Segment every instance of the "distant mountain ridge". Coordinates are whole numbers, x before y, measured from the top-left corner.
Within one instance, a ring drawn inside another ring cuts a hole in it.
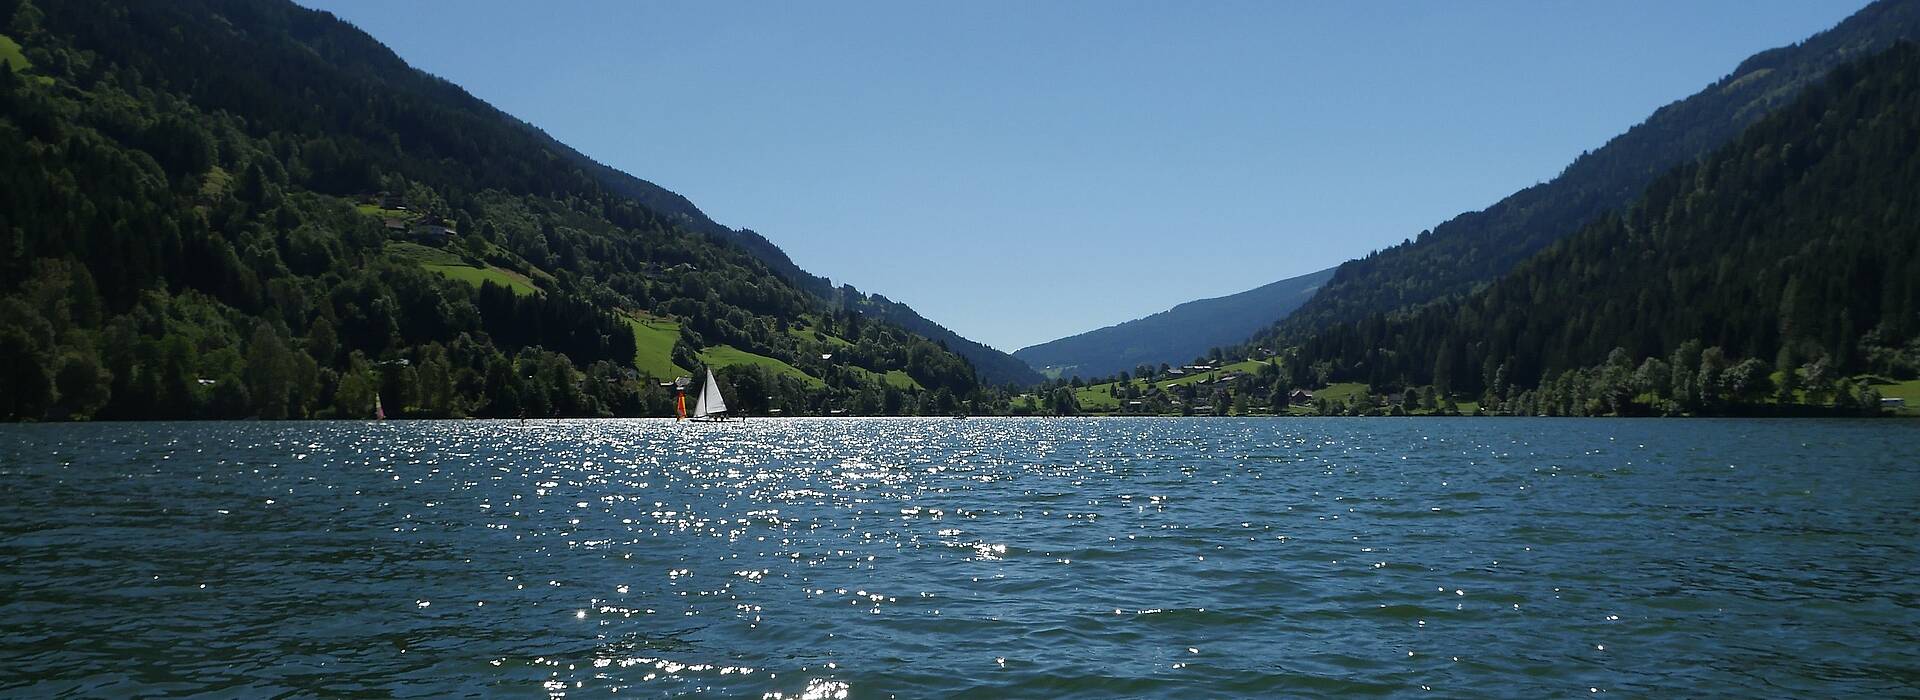
[[[1580,156],[1551,181],[1522,190],[1483,210],[1461,214],[1410,241],[1343,264],[1318,295],[1249,342],[1270,348],[1296,343],[1329,326],[1468,293],[1508,271],[1523,260],[1606,213],[1621,209],[1670,168],[1695,160],[1727,142],[1841,64],[1879,52],[1899,40],[1920,37],[1920,0],[1880,0],[1800,43],[1761,52],[1741,62],[1729,75],[1691,96],[1658,109],[1649,118],[1595,150]]]
[[[1334,273],[1333,267],[1231,295],[1187,302],[1149,316],[1020,349],[1012,355],[1043,371],[1063,377],[1080,376],[1084,378],[1106,377],[1145,364],[1184,363],[1217,347],[1236,344],[1309,300]]]

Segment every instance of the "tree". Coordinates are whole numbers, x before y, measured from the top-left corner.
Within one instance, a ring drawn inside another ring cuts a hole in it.
[[[250,391],[242,378],[234,374],[226,374],[209,380],[212,384],[206,388],[205,417],[217,419],[237,419],[247,417],[252,409]]]
[[[381,397],[384,410],[390,417],[411,416],[418,411],[420,404],[420,390],[417,371],[410,362],[395,361],[380,362],[378,374],[378,392]]]
[[[1631,412],[1632,403],[1637,391],[1637,375],[1630,356],[1624,348],[1616,347],[1611,352],[1596,382],[1596,388],[1602,410],[1613,415],[1625,415]]]
[[[1722,375],[1722,383],[1730,399],[1736,403],[1745,404],[1753,404],[1762,402],[1773,390],[1773,383],[1769,376],[1771,369],[1766,363],[1755,358],[1748,358],[1727,369]]]
[[[1276,414],[1283,414],[1289,410],[1291,402],[1291,391],[1284,381],[1276,381],[1272,386],[1268,394],[1267,401],[1272,411]]]
[[[62,357],[54,378],[59,400],[53,412],[54,417],[69,420],[89,420],[110,399],[113,375],[100,365],[98,358],[89,352],[69,352]]]
[[[1879,390],[1873,386],[1868,385],[1861,388],[1859,398],[1859,404],[1860,414],[1866,416],[1877,416],[1882,414],[1881,403],[1883,396]]]
[[[421,349],[417,372],[419,407],[426,416],[438,418],[453,417],[461,413],[446,350],[436,342]]]
[[[1777,375],[1780,379],[1776,384],[1775,401],[1783,405],[1799,403],[1798,393],[1801,386],[1801,376],[1800,369],[1791,359],[1791,355],[1782,352],[1782,358]]]
[[[1641,393],[1650,394],[1658,399],[1664,399],[1671,396],[1671,385],[1674,375],[1672,368],[1658,357],[1647,357],[1635,372],[1633,380],[1635,389]]]
[[[288,349],[272,326],[264,322],[257,323],[248,345],[245,368],[243,377],[251,398],[253,415],[268,420],[285,419],[289,414],[289,400],[293,388],[295,364]]]
[[[1078,415],[1079,409],[1073,390],[1067,387],[1059,387],[1053,391],[1049,408],[1054,415],[1065,416]]]
[[[372,417],[374,413],[376,386],[371,368],[357,352],[350,357],[347,370],[342,373],[335,395],[335,405],[336,417],[347,419],[362,419]]]
[[[1727,383],[1724,374],[1729,366],[1729,362],[1723,350],[1717,346],[1705,349],[1701,355],[1696,379],[1697,403],[1703,408],[1711,410],[1722,406],[1728,398]]]
[[[1806,390],[1809,403],[1822,406],[1832,400],[1835,389],[1836,373],[1827,356],[1823,354],[1799,370],[1799,382]]]
[[[10,420],[36,419],[42,416],[55,400],[55,387],[46,367],[46,354],[32,337],[17,327],[0,327],[0,356],[8,359],[0,365],[0,416]]]
[[[306,341],[306,350],[308,355],[321,364],[330,366],[338,355],[339,344],[333,323],[322,316],[317,318],[309,325]]]

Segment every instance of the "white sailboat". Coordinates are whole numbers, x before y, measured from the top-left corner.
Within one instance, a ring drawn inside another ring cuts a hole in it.
[[[705,381],[698,396],[694,410],[691,415],[691,419],[697,421],[724,421],[728,409],[720,392],[712,371],[708,368]]]

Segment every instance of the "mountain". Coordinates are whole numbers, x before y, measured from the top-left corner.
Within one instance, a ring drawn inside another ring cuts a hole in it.
[[[1481,211],[1462,214],[1409,241],[1341,265],[1319,294],[1274,326],[1256,335],[1250,343],[1271,348],[1298,342],[1333,324],[1354,321],[1375,313],[1422,304],[1471,291],[1512,268],[1515,264],[1604,214],[1621,209],[1666,170],[1694,160],[1725,143],[1840,64],[1880,51],[1899,39],[1920,37],[1920,0],[1880,0],[1800,44],[1764,51],[1745,60],[1729,75],[1696,94],[1659,109],[1645,121],[1576,160],[1554,179],[1518,192]]]
[[[965,358],[971,363],[983,383],[1000,387],[1024,387],[1039,383],[1044,377],[1027,363],[1009,354],[964,337],[922,316],[907,305],[893,301],[877,293],[867,296],[858,308],[883,320],[927,338]]]
[[[844,290],[823,296],[769,244],[747,232],[702,231],[691,202],[614,173],[451,84],[413,69],[373,38],[336,18],[279,0],[183,0],[161,3],[0,0],[0,45],[21,47],[0,69],[0,351],[0,419],[365,417],[378,405],[398,416],[663,415],[673,403],[657,381],[715,367],[731,405],[757,413],[980,413],[1005,404],[964,357],[890,319],[892,302]]]
[[[1239,344],[1249,336],[1308,301],[1335,272],[1331,268],[1265,285],[1232,295],[1188,302],[1146,317],[1020,349],[1013,356],[1054,376],[1094,378],[1134,371],[1139,365],[1183,364],[1218,347]]]
[[[1360,321],[1334,324],[1298,346],[1289,364],[1300,382],[1317,366],[1326,381],[1364,381],[1380,391],[1432,384],[1440,394],[1480,396],[1487,409],[1531,415],[1765,412],[1769,406],[1807,402],[1878,411],[1870,384],[1920,377],[1920,46],[1903,41],[1880,55],[1842,66],[1708,156],[1658,177],[1627,209],[1602,216],[1477,292],[1407,312],[1374,314]]]
[[[602,164],[527,125],[551,147],[611,191],[628,197],[686,229],[709,235],[747,251],[788,282],[833,306],[848,304],[860,312],[869,314],[936,341],[972,362],[982,381],[994,385],[1032,385],[1043,378],[1027,364],[1008,354],[966,338],[926,318],[908,306],[875,294],[866,296],[849,286],[836,287],[831,281],[803,270],[774,243],[751,229],[731,229],[712,220],[690,200],[663,187]]]

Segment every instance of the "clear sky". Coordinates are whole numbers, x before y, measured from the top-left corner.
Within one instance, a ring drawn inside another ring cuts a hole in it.
[[[1727,73],[1745,56],[1824,30],[1865,4],[1864,0],[1760,0],[1589,2],[948,2],[722,2],[700,1],[299,0],[353,22],[421,69],[448,79],[597,159],[687,196],[718,222],[766,234],[807,270],[904,302],[961,334],[1007,351],[1145,315],[1187,300],[1228,294],[1358,257],[1558,173],[1572,158]]]

